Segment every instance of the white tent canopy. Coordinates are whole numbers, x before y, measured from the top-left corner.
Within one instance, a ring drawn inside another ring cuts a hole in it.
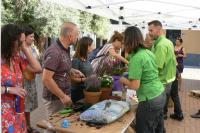
[[[163,24],[164,28],[169,29],[188,29],[190,28],[196,30],[200,30],[200,0],[47,0],[49,1],[58,3],[63,5],[82,10],[92,13],[100,15],[110,19],[119,20],[120,17],[122,19],[121,20],[126,22],[132,25],[136,25],[144,28],[147,27],[148,22],[156,19],[161,21]]]

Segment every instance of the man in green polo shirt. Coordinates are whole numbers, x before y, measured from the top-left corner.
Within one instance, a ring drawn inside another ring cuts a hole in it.
[[[148,28],[150,37],[155,41],[152,47],[151,51],[155,54],[156,60],[157,66],[158,64],[159,77],[161,81],[165,87],[167,99],[166,98],[166,103],[164,109],[164,119],[167,119],[168,105],[168,103],[170,95],[171,85],[174,80],[175,80],[176,72],[176,58],[174,52],[174,48],[173,44],[170,40],[166,38],[163,31],[161,22],[157,20],[155,20],[148,23]]]

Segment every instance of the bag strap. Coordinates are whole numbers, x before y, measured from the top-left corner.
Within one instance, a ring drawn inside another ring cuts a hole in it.
[[[105,73],[103,72],[102,74],[100,68],[101,70],[101,65],[103,65],[103,61],[105,61],[105,59],[109,56],[109,52],[108,51],[105,55],[104,53],[104,57],[100,58],[100,60],[98,60],[98,64],[99,64],[96,69],[96,74],[99,76],[101,76]]]
[[[93,60],[99,58],[107,54],[102,54],[98,56],[91,60]]]

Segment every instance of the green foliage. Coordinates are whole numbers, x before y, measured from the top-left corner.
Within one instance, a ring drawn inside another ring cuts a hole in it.
[[[12,23],[16,23],[22,25],[32,25],[35,29],[41,35],[45,36],[52,37],[58,36],[59,32],[60,26],[64,21],[70,21],[75,23],[80,26],[81,31],[94,33],[98,36],[96,37],[106,38],[108,34],[106,33],[108,32],[110,27],[110,20],[93,14],[66,7],[62,5],[47,1],[40,2],[40,0],[2,0],[1,7],[2,14],[1,18],[2,20],[2,24]]]
[[[45,18],[47,19],[46,25],[42,28],[40,32],[44,36],[54,37],[59,35],[60,24],[61,26],[63,22],[68,21],[75,22],[73,23],[79,24],[79,11],[71,9],[72,8],[66,8],[63,6],[55,3],[47,2],[43,2],[42,4],[41,2],[35,11],[35,15],[38,19]]]
[[[93,18],[93,15],[91,13],[83,12],[85,11],[80,11],[80,27],[81,31],[88,32],[92,32],[91,26],[91,22]]]
[[[113,85],[114,80],[112,76],[106,75],[101,76],[103,77],[99,77],[101,81],[101,87],[104,88],[111,88]]]
[[[2,5],[0,6],[4,6],[0,8],[2,8],[2,22],[3,24],[12,23],[16,23],[22,25],[26,24],[27,25],[31,24],[34,20],[35,19],[34,12],[36,7],[38,6],[39,0],[2,0]]]
[[[107,38],[107,35],[109,34],[107,34],[110,28],[110,23],[109,19],[107,19],[103,17],[95,15],[93,15],[93,18],[91,24],[91,28],[94,33],[99,37],[103,38]]]
[[[124,74],[122,73],[126,72],[126,68],[115,68],[117,69],[113,69],[112,74],[112,75],[116,75],[114,76],[119,75],[117,76]]]

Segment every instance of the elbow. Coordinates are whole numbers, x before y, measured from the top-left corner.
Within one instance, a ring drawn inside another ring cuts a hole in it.
[[[38,68],[37,73],[42,73],[42,68],[40,68],[42,67]]]
[[[42,69],[40,65],[38,66],[37,66],[34,68],[34,72],[37,73],[41,73],[42,71]]]
[[[138,90],[140,86],[140,80],[133,80],[130,85],[130,88],[134,90]]]
[[[51,79],[43,75],[42,78],[42,82],[44,86],[48,86],[47,85],[50,81],[49,80]]]
[[[131,89],[136,90],[140,89],[139,88],[139,87],[140,86],[135,85],[131,86]]]
[[[137,91],[139,89],[137,87],[133,87],[133,86],[129,89]]]

